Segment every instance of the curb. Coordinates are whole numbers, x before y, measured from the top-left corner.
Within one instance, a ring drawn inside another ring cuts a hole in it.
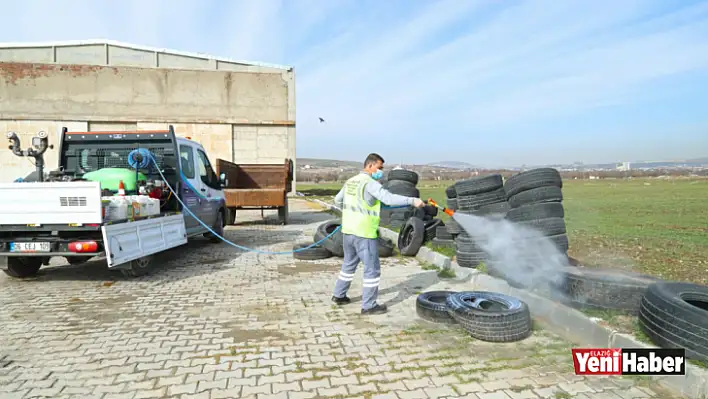
[[[504,280],[490,276],[475,269],[462,268],[445,255],[440,254],[422,246],[415,258],[445,269],[452,268],[459,277],[469,282],[474,290],[488,290],[517,297],[527,303],[535,320],[551,331],[573,343],[601,348],[659,348],[639,341],[633,337],[602,326],[579,311],[526,290],[512,287]],[[665,387],[690,399],[708,399],[708,370],[687,363],[685,376],[657,376],[651,378]],[[383,236],[397,242],[398,233],[384,227],[380,227]],[[320,200],[314,199],[309,201],[315,202],[331,210],[341,213],[340,209]]]

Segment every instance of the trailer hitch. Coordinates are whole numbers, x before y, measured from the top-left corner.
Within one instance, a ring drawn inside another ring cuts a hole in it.
[[[35,159],[35,165],[38,176],[37,175],[38,182],[44,182],[44,160],[43,156],[47,149],[53,149],[54,147],[48,143],[48,134],[44,131],[39,131],[35,137],[32,137],[32,146],[26,150],[22,150],[20,140],[15,132],[9,132],[5,135],[12,144],[8,147],[16,156],[25,157],[31,157]]]

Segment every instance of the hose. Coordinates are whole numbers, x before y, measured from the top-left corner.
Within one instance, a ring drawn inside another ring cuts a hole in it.
[[[207,225],[192,212],[182,201],[180,197],[169,184],[167,180],[158,166],[156,161],[150,152],[148,150],[147,154],[143,153],[144,159],[149,159],[153,164],[171,193],[174,194],[175,198],[190,215],[213,235],[229,245],[247,252],[251,252],[269,255],[285,255],[303,251],[319,245],[326,240],[334,235],[341,227],[341,225],[337,227],[334,231],[319,241],[309,246],[295,250],[275,252],[265,251],[241,246],[230,241],[213,231],[211,227]],[[182,178],[181,171],[180,172],[180,178]]]

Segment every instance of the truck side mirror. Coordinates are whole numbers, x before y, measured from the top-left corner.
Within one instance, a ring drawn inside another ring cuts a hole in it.
[[[226,186],[227,182],[225,173],[221,173],[219,176],[219,182],[222,188]]]

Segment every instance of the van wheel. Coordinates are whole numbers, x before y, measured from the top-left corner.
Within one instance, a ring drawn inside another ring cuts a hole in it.
[[[19,278],[35,276],[42,265],[42,257],[7,257],[7,269],[2,270],[9,276]]]
[[[224,212],[220,210],[218,213],[217,218],[213,226],[212,225],[212,230],[222,237],[224,236]],[[213,243],[220,243],[222,239],[218,237],[211,233],[204,233],[204,237],[209,239]]]
[[[144,276],[148,274],[152,271],[154,265],[152,261],[154,257],[150,256],[144,256],[146,257],[139,258],[129,262],[129,263],[124,269],[120,269],[123,275],[127,277],[139,277]]]

